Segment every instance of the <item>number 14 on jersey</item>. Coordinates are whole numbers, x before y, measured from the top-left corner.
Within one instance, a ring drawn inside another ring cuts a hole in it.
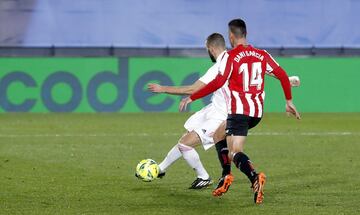
[[[249,73],[249,67],[248,63],[242,63],[239,70],[243,75],[243,83],[244,91],[247,92],[249,91],[249,86],[256,86],[258,91],[259,89],[260,91],[263,82],[262,75],[262,71],[261,62],[255,62],[251,64],[251,73]]]

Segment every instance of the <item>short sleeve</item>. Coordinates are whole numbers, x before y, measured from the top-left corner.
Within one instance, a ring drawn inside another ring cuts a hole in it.
[[[219,64],[217,63],[215,63],[212,67],[211,66],[203,76],[198,79],[205,84],[207,84],[213,80],[218,74],[218,70]]]
[[[227,53],[226,52],[220,62],[218,74],[219,73],[222,75],[224,75],[227,64],[228,58],[229,58],[229,54]]]

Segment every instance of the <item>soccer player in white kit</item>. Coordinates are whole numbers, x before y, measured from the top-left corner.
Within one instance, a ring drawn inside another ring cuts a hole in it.
[[[196,171],[197,177],[195,181],[191,184],[190,189],[200,189],[208,186],[213,183],[201,162],[199,156],[194,147],[202,144],[205,150],[214,145],[213,135],[215,131],[226,118],[227,116],[227,103],[224,99],[228,97],[227,93],[224,89],[220,89],[214,92],[210,103],[199,111],[194,114],[185,122],[184,126],[187,131],[179,140],[177,144],[171,149],[163,161],[159,164],[160,170],[160,177],[162,177],[168,167],[182,156],[192,168]],[[225,41],[222,35],[218,33],[213,33],[207,38],[206,45],[210,57],[215,64],[197,81],[191,86],[174,87],[170,86],[163,86],[156,84],[149,84],[149,90],[158,93],[165,93],[179,95],[189,95],[203,87],[217,76],[219,69],[219,64],[223,55],[226,53]]]
[[[170,150],[164,160],[159,164],[160,170],[159,177],[163,177],[167,168],[180,158],[183,157],[192,168],[196,171],[197,177],[189,188],[192,189],[200,189],[213,184],[207,172],[201,162],[198,154],[194,148],[199,145],[202,144],[206,151],[216,143],[222,141],[222,144],[216,144],[219,158],[220,159],[226,160],[228,152],[227,145],[223,140],[225,137],[225,130],[217,137],[213,137],[214,133],[227,118],[227,107],[229,96],[229,91],[225,88],[221,88],[214,92],[210,103],[199,111],[195,113],[185,122],[184,126],[187,131],[179,140],[177,144]],[[214,63],[203,76],[192,85],[188,86],[175,87],[171,86],[162,86],[158,84],[149,84],[149,90],[156,93],[164,93],[178,95],[189,95],[203,87],[215,78],[218,74],[220,62],[226,51],[225,41],[223,36],[218,33],[213,33],[207,38],[206,43],[210,58]],[[230,161],[228,161],[226,166],[222,166],[223,170],[223,175],[227,175],[230,170]],[[300,83],[297,77],[289,77],[293,87],[294,86],[298,86]]]

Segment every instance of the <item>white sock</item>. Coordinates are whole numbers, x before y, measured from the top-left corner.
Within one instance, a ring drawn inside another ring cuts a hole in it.
[[[168,153],[166,157],[164,159],[159,165],[160,171],[162,173],[166,171],[166,169],[182,156],[182,155],[177,145],[175,145]]]
[[[198,154],[195,149],[189,146],[179,143],[178,142],[178,147],[184,158],[187,162],[196,172],[198,178],[204,179],[208,179],[209,177],[209,175],[203,166],[200,160],[200,158]]]

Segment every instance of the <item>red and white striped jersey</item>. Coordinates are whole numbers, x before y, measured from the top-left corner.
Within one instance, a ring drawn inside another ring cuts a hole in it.
[[[271,56],[271,55],[264,50],[257,49],[249,45],[248,46],[240,45],[225,54],[221,62],[218,76],[206,86],[189,97],[193,100],[195,100],[208,94],[221,87],[228,79],[228,84],[227,86],[230,92],[230,96],[228,114],[241,114],[253,117],[262,117],[263,111],[263,105],[265,96],[264,87],[264,79],[265,73],[273,73],[281,82],[285,95],[286,99],[291,99],[291,92],[290,83],[287,74]]]

